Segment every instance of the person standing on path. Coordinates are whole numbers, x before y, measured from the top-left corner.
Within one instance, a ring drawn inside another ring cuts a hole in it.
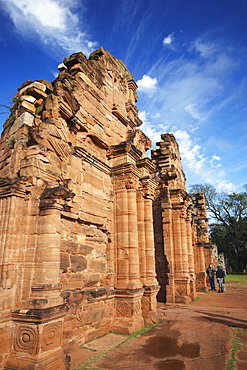
[[[222,292],[222,294],[225,290],[225,279],[224,279],[226,275],[226,271],[220,266],[217,266],[216,276],[219,286],[219,291],[217,292]]]
[[[209,278],[210,284],[211,289],[209,290],[216,290],[215,281],[215,274],[216,270],[213,268],[212,263],[210,263],[206,271],[207,274]]]

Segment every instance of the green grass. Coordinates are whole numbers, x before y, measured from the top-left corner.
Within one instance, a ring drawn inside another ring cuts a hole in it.
[[[92,363],[102,358],[111,351],[116,348],[125,343],[126,343],[140,335],[147,332],[148,331],[154,326],[158,325],[162,320],[161,320],[156,323],[147,325],[143,329],[139,330],[134,333],[130,335],[128,335],[128,337],[120,343],[118,344],[114,347],[109,350],[103,352],[99,354],[92,358],[91,358],[74,370],[103,370],[103,369],[95,367],[93,368],[88,368]],[[118,333],[113,333],[116,334],[120,334]]]
[[[247,282],[247,274],[241,274],[237,275],[233,274],[228,274],[230,275],[226,275],[226,281],[228,282],[232,281],[237,282]]]
[[[200,300],[202,297],[198,297],[198,296],[194,298],[193,301],[193,302],[196,301]]]
[[[241,348],[241,346],[235,332],[234,328],[231,328],[233,333],[233,340],[231,346],[231,352],[228,360],[226,364],[226,370],[235,370],[236,368],[236,354]]]
[[[237,335],[238,334],[246,334],[241,328],[232,326],[230,327],[233,333],[233,339],[231,347],[231,352],[228,360],[226,364],[226,370],[235,370],[237,369],[236,364],[236,355],[239,350],[243,350],[246,351],[243,346],[242,343],[246,343],[247,342],[243,340],[238,338]]]

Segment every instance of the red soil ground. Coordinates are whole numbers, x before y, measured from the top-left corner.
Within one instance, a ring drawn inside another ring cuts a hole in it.
[[[176,304],[166,304],[158,303],[158,314],[161,321],[147,332],[115,347],[119,342],[124,341],[127,337],[111,334],[76,349],[72,357],[71,368],[115,370],[119,369],[132,370],[142,369],[149,370],[230,370],[234,369],[239,370],[247,369],[247,283],[228,282],[227,291],[222,294],[214,291],[202,295],[201,299],[194,301],[188,305]],[[231,347],[233,343],[238,344],[234,353]],[[231,356],[237,360],[229,363]],[[91,363],[85,366],[86,361],[91,359]],[[96,360],[97,354],[101,357]]]

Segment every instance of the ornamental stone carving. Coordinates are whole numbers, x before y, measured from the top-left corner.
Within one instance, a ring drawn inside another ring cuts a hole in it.
[[[17,352],[25,352],[30,354],[33,355],[37,354],[39,341],[38,329],[37,326],[18,325],[15,331],[14,338],[14,350]]]

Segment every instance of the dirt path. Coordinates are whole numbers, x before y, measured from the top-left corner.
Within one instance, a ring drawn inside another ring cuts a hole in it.
[[[159,317],[162,321],[145,333],[133,338],[111,334],[83,346],[72,361],[71,368],[83,369],[126,370],[144,369],[149,370],[233,370],[247,370],[247,283],[232,283],[227,283],[227,293],[211,292],[203,295],[201,299],[195,301],[188,305],[180,305],[158,304],[158,311]],[[79,361],[82,366],[78,367]]]

